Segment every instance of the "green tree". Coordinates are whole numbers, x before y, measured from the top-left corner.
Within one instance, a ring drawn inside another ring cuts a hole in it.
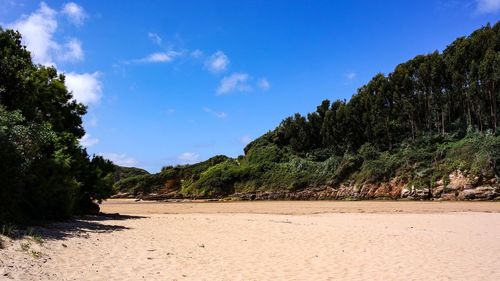
[[[65,77],[53,68],[33,64],[29,53],[21,43],[20,33],[10,30],[0,30],[0,158],[2,159],[0,175],[0,190],[2,207],[0,211],[0,222],[12,221],[25,222],[32,220],[54,219],[68,217],[75,213],[96,212],[98,207],[95,203],[108,197],[112,191],[112,180],[114,165],[101,157],[88,157],[86,150],[79,145],[79,139],[85,134],[82,124],[82,117],[86,111],[85,106],[75,101],[65,85]]]

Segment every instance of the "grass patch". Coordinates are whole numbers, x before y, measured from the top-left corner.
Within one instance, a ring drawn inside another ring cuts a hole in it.
[[[36,232],[33,227],[29,227],[28,229],[27,227],[27,236],[29,236],[32,240],[38,244],[42,245],[44,241],[41,235],[37,233]]]
[[[15,237],[17,233],[17,228],[15,225],[11,224],[5,224],[7,225],[2,225],[0,231],[1,229],[0,234],[6,236],[10,238],[15,238]]]
[[[31,250],[30,252],[33,257],[36,258],[40,258],[42,255],[43,254],[39,251]]]

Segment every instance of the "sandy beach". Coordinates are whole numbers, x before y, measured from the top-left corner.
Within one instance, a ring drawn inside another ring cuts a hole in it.
[[[30,238],[12,240],[3,237],[3,247],[0,251],[0,280],[6,280],[500,280],[500,202],[409,202],[375,201],[342,202],[330,201],[306,201],[175,203],[137,202],[130,200],[109,200],[101,205],[102,212],[114,215],[81,218],[36,229],[44,239],[42,245]]]

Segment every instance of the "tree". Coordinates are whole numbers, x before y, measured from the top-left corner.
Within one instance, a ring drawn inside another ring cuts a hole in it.
[[[456,133],[462,135],[467,131],[475,130],[482,132],[490,130],[494,132],[498,131],[498,123],[500,92],[500,22],[492,26],[488,25],[476,31],[469,36],[459,38],[447,47],[442,54],[436,51],[427,55],[420,55],[397,66],[393,72],[387,75],[377,74],[352,97],[349,102],[335,101],[329,109],[330,102],[326,99],[318,106],[316,112],[308,114],[306,118],[298,114],[285,119],[276,130],[276,144],[283,146],[289,145],[299,155],[315,149],[330,148],[339,153],[358,150],[364,143],[372,143],[382,150],[390,150],[400,143],[409,139],[414,142],[418,137],[442,135],[449,133]]]
[[[114,165],[101,157],[89,157],[85,149],[80,146],[78,140],[85,134],[82,124],[82,117],[86,111],[85,106],[75,101],[65,85],[65,77],[52,67],[46,67],[33,64],[29,53],[21,43],[20,33],[9,30],[0,29],[0,157],[1,161],[0,166],[0,202],[2,206],[0,213],[0,222],[25,222],[36,220],[66,218],[76,213],[95,212],[99,207],[94,203],[109,197],[112,191],[112,180]]]

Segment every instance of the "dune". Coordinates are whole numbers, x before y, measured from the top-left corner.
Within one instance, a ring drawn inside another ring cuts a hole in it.
[[[45,238],[41,246],[28,238],[13,240],[4,238],[4,249],[0,250],[0,280],[7,280],[500,280],[500,202],[404,202],[382,201],[339,202],[334,201],[278,202],[182,203],[135,202],[130,200],[109,200],[101,205],[102,211],[111,215],[80,218],[72,221],[52,224],[36,230]],[[29,243],[41,256],[36,257],[20,247],[21,243]]]

